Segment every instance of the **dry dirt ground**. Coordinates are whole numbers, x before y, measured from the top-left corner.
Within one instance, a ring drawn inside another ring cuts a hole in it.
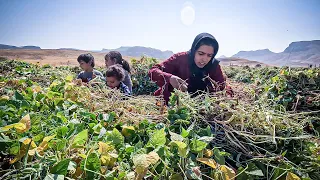
[[[22,60],[27,62],[34,63],[40,63],[41,65],[48,64],[55,66],[65,65],[69,65],[73,66],[78,65],[77,58],[80,54],[85,53],[90,53],[94,56],[96,65],[99,66],[104,66],[104,57],[106,53],[92,52],[88,51],[76,50],[48,50],[50,49],[41,50],[11,49],[13,50],[7,49],[3,50],[0,50],[0,57],[4,57],[10,59]],[[133,57],[125,57],[127,56],[123,57],[125,60],[129,60]]]
[[[106,53],[94,52],[79,50],[68,50],[46,49],[37,50],[21,49],[0,49],[0,57],[4,57],[8,59],[12,59],[21,60],[32,63],[40,63],[40,65],[49,64],[55,66],[67,65],[74,66],[78,66],[77,58],[80,54],[85,53],[90,53],[94,56],[96,65],[104,67],[104,57]],[[220,59],[220,65],[227,66],[233,65],[238,66],[243,66],[247,65],[250,66],[254,66],[258,64],[265,66],[265,65],[255,61],[250,61],[245,59],[231,58],[224,58]],[[141,58],[139,57],[133,57],[123,56],[124,59],[129,61],[133,58]]]

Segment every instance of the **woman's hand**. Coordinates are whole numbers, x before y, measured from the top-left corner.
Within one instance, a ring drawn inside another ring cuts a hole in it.
[[[170,84],[171,84],[173,88],[178,89],[184,92],[187,91],[188,87],[187,88],[188,84],[185,81],[180,78],[180,77],[172,75],[170,79]]]

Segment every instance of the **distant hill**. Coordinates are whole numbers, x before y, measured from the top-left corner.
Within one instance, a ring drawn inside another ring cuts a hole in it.
[[[137,46],[130,47],[126,46],[122,46],[122,47],[115,49],[102,49],[102,51],[100,52],[107,53],[110,51],[118,51],[124,56],[139,57],[143,55],[160,59],[166,59],[173,55],[173,52],[171,51],[163,51],[156,49],[147,47]]]
[[[275,53],[267,49],[252,51],[241,51],[231,57],[241,58],[244,58],[250,60],[258,61],[267,64],[281,66],[285,65],[296,66],[306,66],[310,64],[319,66],[320,64],[320,40],[315,40],[311,41],[304,41],[294,42],[290,43],[288,47],[282,52],[278,53]]]
[[[80,51],[80,49],[70,48],[60,48],[57,50],[71,50]]]
[[[36,46],[22,46],[20,47],[8,45],[2,44],[0,44],[0,49],[31,49],[35,50],[38,49],[42,49],[40,47]]]
[[[227,57],[223,55],[218,58],[227,58]]]

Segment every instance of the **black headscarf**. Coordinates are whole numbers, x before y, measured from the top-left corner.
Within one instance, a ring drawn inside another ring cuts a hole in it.
[[[219,45],[217,41],[211,34],[207,33],[202,33],[198,35],[195,38],[190,51],[188,51],[189,59],[190,74],[188,88],[188,92],[190,93],[194,93],[199,90],[201,91],[205,91],[206,90],[208,85],[212,85],[208,79],[204,80],[203,80],[208,74],[210,70],[215,68],[219,63],[219,61],[214,58],[216,55],[218,51],[219,47]],[[199,68],[195,63],[194,59],[196,51],[199,47],[200,41],[207,39],[212,40],[211,44],[213,45],[214,51],[212,58],[207,65],[202,68]]]

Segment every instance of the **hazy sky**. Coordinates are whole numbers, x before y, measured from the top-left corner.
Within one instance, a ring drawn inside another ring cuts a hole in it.
[[[112,1],[104,0],[97,1],[91,0],[0,0],[0,44],[6,44],[19,46],[28,45],[36,45],[42,48],[56,48],[69,47],[90,50],[99,50],[103,48],[117,48],[121,46],[132,46],[136,45],[150,47],[177,52],[189,50],[195,36],[202,32],[208,32],[216,37],[220,45],[218,56],[224,55],[230,56],[241,50],[252,50],[268,48],[272,51],[277,52],[283,51],[291,42],[296,41],[320,39],[320,0],[226,0],[222,1],[208,0],[191,1],[173,0],[163,0],[159,1],[151,0],[144,1],[140,0],[116,0]]]

